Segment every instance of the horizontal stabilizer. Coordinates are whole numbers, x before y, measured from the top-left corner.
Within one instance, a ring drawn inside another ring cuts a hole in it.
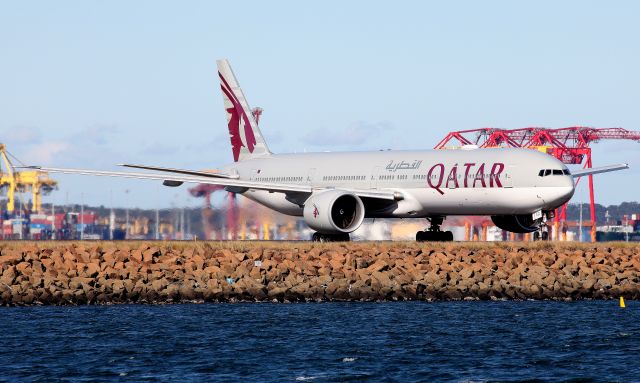
[[[573,172],[572,171],[572,176],[575,178],[590,175],[627,169],[629,168],[628,164],[618,164],[614,165],[611,165],[593,168],[589,168]]]

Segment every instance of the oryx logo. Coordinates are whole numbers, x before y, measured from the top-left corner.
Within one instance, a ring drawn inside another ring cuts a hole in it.
[[[251,154],[255,149],[256,141],[251,124],[251,121],[247,113],[243,108],[240,102],[221,73],[219,71],[219,76],[221,80],[221,87],[223,92],[232,104],[232,108],[227,108],[226,110],[230,115],[228,123],[228,126],[234,159],[237,163],[242,146],[246,147]],[[241,133],[241,124],[244,132],[244,141]]]
[[[317,206],[314,204],[313,203],[314,211],[313,209],[313,214],[314,218],[317,218],[319,216],[319,212]]]

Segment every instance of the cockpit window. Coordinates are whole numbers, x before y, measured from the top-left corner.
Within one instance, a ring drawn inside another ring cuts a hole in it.
[[[555,169],[543,169],[539,171],[538,175],[539,177],[543,177],[551,175],[570,175],[570,173],[568,169],[561,169],[563,170]]]

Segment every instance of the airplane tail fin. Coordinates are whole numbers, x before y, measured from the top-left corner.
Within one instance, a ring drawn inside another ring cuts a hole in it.
[[[227,113],[227,120],[234,159],[235,162],[257,157],[267,156],[271,154],[252,114],[249,106],[229,63],[226,59],[217,60],[218,71],[224,102],[224,107]]]

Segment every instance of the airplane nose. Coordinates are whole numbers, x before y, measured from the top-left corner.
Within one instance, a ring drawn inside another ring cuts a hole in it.
[[[553,190],[549,191],[548,195],[546,195],[544,199],[546,203],[550,206],[555,207],[562,205],[569,201],[573,195],[575,191],[575,189],[573,185],[569,186],[565,186],[553,188]]]
[[[573,183],[570,187],[566,187],[562,193],[563,193],[561,198],[563,199],[565,203],[569,201],[572,197],[575,191],[575,186],[574,188]]]

